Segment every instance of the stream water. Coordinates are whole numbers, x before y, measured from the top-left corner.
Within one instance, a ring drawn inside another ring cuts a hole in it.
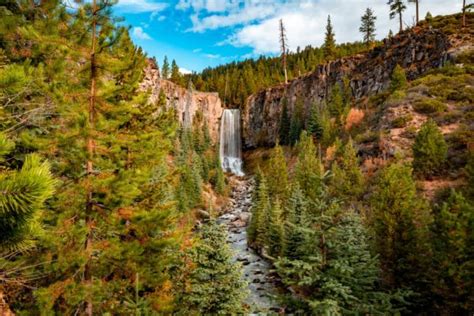
[[[217,220],[222,224],[226,225],[228,229],[228,241],[235,254],[234,259],[242,264],[245,279],[248,283],[249,295],[246,302],[249,306],[250,315],[261,315],[276,314],[280,311],[280,307],[275,299],[277,292],[277,281],[275,277],[271,272],[271,264],[258,255],[254,250],[247,246],[247,240],[246,227],[249,221],[251,209],[251,197],[254,186],[253,179],[246,177],[234,177],[230,180],[233,184],[233,188],[230,200],[225,213]]]

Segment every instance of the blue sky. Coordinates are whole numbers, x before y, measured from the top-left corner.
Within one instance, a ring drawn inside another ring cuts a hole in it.
[[[390,29],[398,31],[398,20],[389,20],[387,0],[167,0],[120,0],[115,10],[117,14],[125,18],[125,23],[130,25],[132,37],[135,43],[140,46],[151,56],[156,57],[160,65],[165,54],[170,60],[175,59],[183,71],[199,71],[206,67],[265,55],[274,55],[278,53],[278,20],[283,18],[291,51],[307,45],[320,46],[323,41],[327,16],[330,14],[333,22],[337,43],[360,40],[362,35],[358,31],[361,16],[367,7],[371,7],[377,16],[377,38],[384,38]],[[461,10],[461,0],[420,0],[420,14],[423,18],[428,10],[434,15],[455,13]],[[405,25],[412,25],[414,20],[414,5],[407,4],[408,9],[403,18]]]

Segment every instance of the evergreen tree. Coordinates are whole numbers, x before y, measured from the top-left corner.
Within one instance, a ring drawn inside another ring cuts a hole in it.
[[[272,200],[276,198],[280,199],[281,201],[285,201],[287,197],[288,183],[289,184],[287,167],[286,160],[282,147],[277,143],[273,149],[269,161],[270,172],[265,176],[268,180],[268,185],[269,193],[272,198]]]
[[[285,215],[283,247],[283,253],[285,258],[298,259],[305,255],[305,250],[303,247],[306,236],[306,232],[304,229],[308,223],[307,221],[308,217],[308,204],[301,189],[297,183],[292,186],[292,191],[285,210]]]
[[[170,80],[175,83],[178,84],[183,85],[181,73],[180,74],[179,68],[175,60],[173,60],[171,65],[171,69]]]
[[[336,124],[340,129],[344,125],[345,119],[348,113],[350,108],[344,100],[343,93],[339,84],[335,84],[332,89],[330,99],[328,106],[330,112],[332,116],[336,118]]]
[[[258,248],[262,248],[266,245],[267,237],[267,225],[271,208],[270,199],[269,199],[267,183],[265,176],[262,174],[260,174],[255,196],[252,210],[252,214],[249,225],[247,231],[248,242],[254,246]]]
[[[379,276],[378,259],[370,253],[367,231],[363,226],[358,215],[350,211],[343,212],[335,200],[330,200],[323,189],[311,212],[313,215],[311,219],[293,226],[287,233],[286,239],[285,256],[276,262],[276,268],[285,286],[291,286],[301,294],[301,300],[304,304],[302,310],[297,311],[302,314],[325,315],[336,315],[350,313],[370,314],[387,313],[394,311],[390,301],[395,297],[378,291],[377,286]],[[291,208],[288,216],[295,217],[294,212]],[[300,199],[297,194],[291,196],[296,200]],[[298,204],[292,201],[290,205]]]
[[[289,134],[290,136],[290,120],[288,112],[288,107],[287,103],[288,103],[286,98],[284,98],[282,102],[283,103],[280,121],[279,134],[279,139],[282,145],[289,145],[290,143]]]
[[[335,58],[336,49],[335,36],[332,26],[331,21],[330,15],[328,15],[327,23],[326,27],[325,40],[323,45],[324,55],[324,56],[326,60]]]
[[[295,179],[306,196],[310,201],[314,201],[318,195],[321,188],[322,176],[323,169],[317,154],[316,148],[311,137],[304,132],[303,131],[298,146],[298,159],[295,168]]]
[[[433,230],[433,246],[434,250],[433,271],[435,271],[433,292],[437,295],[435,302],[438,309],[442,313],[459,314],[459,315],[467,313],[474,308],[474,299],[472,295],[474,292],[474,284],[472,281],[474,277],[474,237],[471,235],[474,230],[474,206],[465,199],[462,194],[452,190],[448,199],[435,212]]]
[[[271,207],[269,215],[268,223],[268,227],[267,246],[270,256],[277,257],[282,254],[283,242],[284,234],[283,215],[280,200],[277,199]]]
[[[393,71],[391,78],[390,89],[392,93],[398,90],[402,90],[406,88],[407,86],[407,81],[405,73],[405,70],[397,64]]]
[[[432,14],[428,11],[425,16],[425,19],[428,24],[430,24],[431,23],[433,18]]]
[[[409,166],[399,163],[394,163],[381,170],[372,189],[372,195],[370,201],[372,226],[374,230],[376,247],[379,254],[384,275],[384,284],[393,290],[403,288],[426,294],[428,280],[430,249],[428,241],[428,230],[431,223],[431,215],[424,200],[417,196],[415,182],[412,177],[412,171]],[[422,306],[422,300],[428,298],[422,295],[417,303],[417,307]]]
[[[446,161],[447,155],[447,145],[444,139],[444,137],[437,125],[433,120],[430,119],[424,123],[417,134],[413,146],[413,167],[415,172],[420,174],[429,175],[433,174],[440,170],[440,169]]]
[[[361,18],[361,26],[360,26],[359,30],[363,35],[364,42],[366,43],[368,47],[370,47],[375,38],[375,22],[377,17],[374,14],[371,8],[367,8],[365,13]]]
[[[246,284],[242,279],[242,273],[241,268],[238,263],[233,263],[232,257],[232,253],[226,241],[227,238],[225,228],[212,220],[203,226],[199,235],[201,240],[194,249],[191,257],[196,267],[191,271],[189,283],[183,286],[184,290],[180,300],[183,315],[229,315],[238,314],[243,312],[243,302],[246,296]]]
[[[330,179],[330,191],[332,195],[348,201],[356,201],[360,198],[364,191],[364,178],[360,169],[355,149],[351,138],[343,148],[341,154],[332,165],[332,176]]]
[[[304,112],[303,103],[302,99],[298,99],[295,104],[291,119],[289,134],[289,145],[293,145],[297,142],[304,127]]]
[[[161,76],[164,79],[168,79],[170,75],[170,68],[167,56],[165,54],[162,67]]]
[[[404,0],[389,0],[387,4],[390,6],[390,19],[391,19],[395,18],[398,14],[399,20],[399,31],[402,32],[403,30],[403,24],[402,13],[406,10],[406,6],[403,1]]]
[[[40,213],[45,201],[52,196],[54,189],[54,181],[51,174],[49,164],[45,162],[42,163],[38,155],[33,154],[26,156],[22,169],[18,171],[0,168],[0,189],[2,193],[0,197],[0,228],[2,232],[0,239],[0,250],[5,251],[11,251],[26,250],[32,246],[35,236],[40,229],[39,221]],[[8,140],[4,134],[0,133],[0,162],[4,162],[4,156],[10,153],[14,147],[14,143]]]

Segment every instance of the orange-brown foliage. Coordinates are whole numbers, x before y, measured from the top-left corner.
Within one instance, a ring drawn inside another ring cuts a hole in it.
[[[345,131],[349,130],[353,127],[359,125],[363,120],[365,116],[365,115],[364,111],[359,109],[353,108],[351,108],[347,116],[345,126]]]

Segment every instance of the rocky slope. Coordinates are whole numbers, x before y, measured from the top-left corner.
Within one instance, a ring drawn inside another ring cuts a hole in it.
[[[214,142],[218,141],[219,137],[219,123],[223,108],[222,103],[217,93],[209,93],[186,89],[168,80],[162,79],[157,65],[150,59],[145,70],[145,76],[139,88],[144,91],[149,90],[151,94],[149,100],[152,104],[156,104],[159,99],[160,90],[163,90],[166,97],[167,107],[175,107],[180,124],[190,124],[198,111],[201,111],[208,124],[210,135]]]
[[[398,64],[404,68],[408,79],[413,80],[431,69],[440,67],[454,55],[472,44],[472,36],[449,36],[445,32],[429,27],[416,27],[384,41],[382,45],[375,48],[366,54],[336,60],[320,66],[313,72],[293,80],[286,85],[281,85],[266,89],[249,97],[242,114],[243,120],[243,144],[246,149],[264,146],[272,146],[277,138],[283,100],[287,99],[289,114],[293,111],[297,100],[301,100],[304,104],[305,115],[309,115],[311,105],[316,102],[321,102],[325,100],[334,84],[342,84],[343,77],[349,79],[351,91],[356,100],[361,98],[379,93],[388,87],[393,69]]]

